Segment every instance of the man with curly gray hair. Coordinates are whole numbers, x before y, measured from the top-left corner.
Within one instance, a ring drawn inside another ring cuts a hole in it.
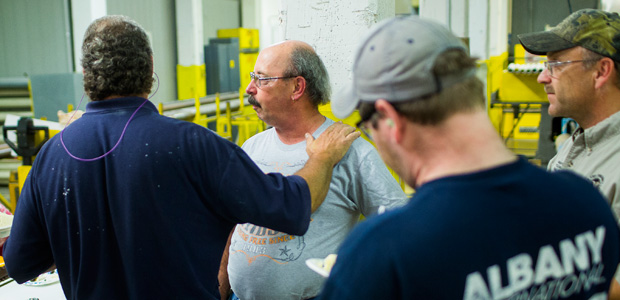
[[[102,100],[122,95],[135,96],[146,96],[150,93],[153,82],[153,53],[146,34],[139,24],[124,16],[110,16],[102,18],[100,22],[92,23],[86,31],[82,49],[83,54],[82,63],[84,74],[84,88],[90,99],[94,101]],[[120,31],[124,34],[119,35]]]
[[[381,206],[389,208],[404,205],[407,199],[402,189],[383,163],[374,147],[364,139],[358,139],[334,170],[327,198],[322,206],[314,213],[308,232],[304,235],[293,235],[268,227],[249,223],[238,225],[232,234],[229,252],[225,253],[221,270],[221,294],[234,293],[233,299],[310,299],[316,296],[325,279],[305,266],[305,261],[310,258],[321,258],[335,252],[344,238],[357,222],[361,215],[369,216],[376,213]],[[251,82],[246,89],[250,102],[261,119],[273,127],[250,138],[242,147],[264,172],[278,172],[286,175],[295,173],[308,158],[305,150],[306,144],[304,133],[311,132],[316,137],[323,135],[325,129],[335,122],[320,113],[318,105],[329,103],[331,92],[328,73],[321,59],[309,44],[299,41],[285,41],[264,49],[257,58]],[[232,291],[226,288],[229,280]]]
[[[162,116],[147,98],[153,82],[153,53],[146,33],[137,23],[124,16],[108,16],[94,21],[86,32],[83,48],[84,88],[91,100],[83,115],[44,145],[37,157],[21,192],[10,236],[4,246],[4,257],[8,274],[21,284],[52,268],[57,268],[64,293],[68,299],[218,299],[217,273],[227,237],[236,224],[250,222],[292,234],[305,234],[309,225],[311,212],[320,206],[327,192],[333,168],[359,134],[350,126],[338,124],[329,128],[325,139],[307,138],[309,159],[304,168],[292,176],[263,173],[238,146],[195,124]]]

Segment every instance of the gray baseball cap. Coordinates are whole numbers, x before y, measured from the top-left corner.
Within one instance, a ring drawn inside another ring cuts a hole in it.
[[[374,102],[381,98],[391,102],[399,102],[411,100],[436,93],[475,74],[475,70],[448,76],[437,77],[432,70],[438,55],[449,49],[461,49],[467,52],[467,48],[462,41],[441,24],[414,16],[400,16],[382,21],[372,28],[362,41],[356,53],[352,69],[352,81],[338,92],[332,100],[332,111],[337,118],[346,118],[355,110],[361,101],[366,102]]]

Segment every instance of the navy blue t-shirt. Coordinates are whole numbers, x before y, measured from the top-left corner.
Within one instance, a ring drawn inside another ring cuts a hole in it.
[[[620,252],[618,226],[606,201],[590,183],[574,174],[563,172],[551,174],[521,159],[514,163],[475,173],[438,179],[423,185],[416,191],[410,203],[401,209],[386,213],[361,223],[343,244],[320,299],[589,299],[596,294],[604,300],[619,261]]]
[[[284,177],[278,174],[264,174],[239,147],[201,126],[159,115],[154,105],[148,101],[137,112],[115,150],[102,159],[86,162],[73,159],[65,150],[58,134],[45,144],[37,156],[20,196],[10,237],[3,248],[8,274],[20,283],[39,275],[55,263],[64,292],[68,299],[219,299],[217,276],[221,258],[229,234],[236,223],[252,223],[301,236],[308,228],[310,217],[310,194],[306,182],[299,176]],[[146,99],[134,97],[91,102],[82,117],[67,127],[62,135],[66,147],[72,155],[81,158],[95,158],[115,147],[130,117]]]

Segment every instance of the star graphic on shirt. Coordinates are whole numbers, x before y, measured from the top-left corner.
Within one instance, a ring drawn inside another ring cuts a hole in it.
[[[291,251],[291,250],[286,247],[288,246],[286,246],[282,249],[283,248],[279,249],[281,252],[280,256],[281,255],[288,256],[288,252]]]

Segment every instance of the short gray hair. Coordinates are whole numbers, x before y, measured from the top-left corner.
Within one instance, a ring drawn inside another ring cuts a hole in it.
[[[84,70],[84,89],[91,100],[98,101],[114,95],[123,96],[136,96],[150,93],[153,82],[153,70],[152,51],[147,34],[139,24],[125,16],[104,16],[96,20],[88,27],[84,37],[82,48],[83,55],[82,60],[82,66]]]
[[[290,64],[285,72],[284,76],[302,76],[306,81],[306,90],[313,104],[317,107],[322,104],[326,104],[330,102],[331,88],[328,73],[324,64],[316,52],[311,47],[297,46],[292,52],[290,58]]]

